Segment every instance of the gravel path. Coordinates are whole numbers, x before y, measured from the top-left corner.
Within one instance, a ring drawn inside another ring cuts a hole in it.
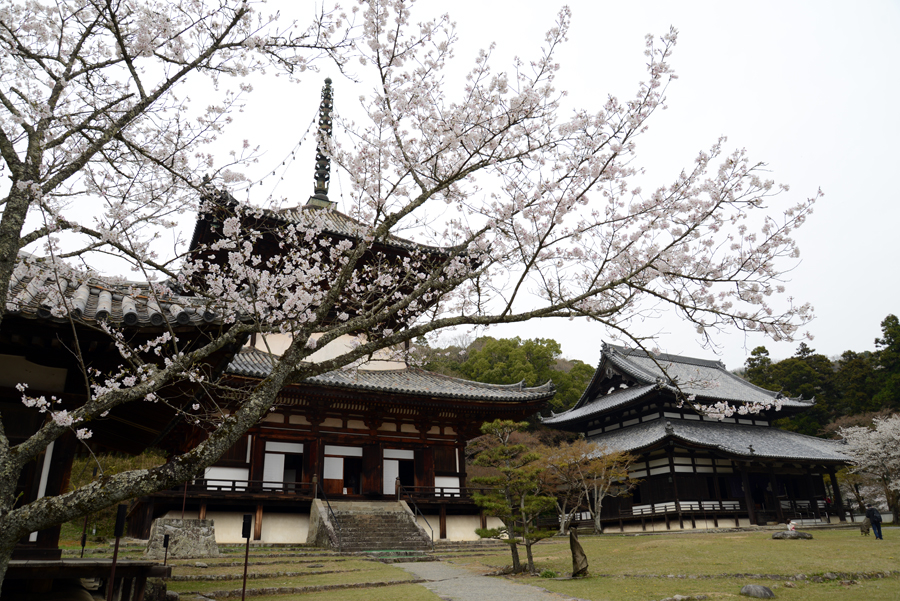
[[[396,564],[419,578],[429,580],[423,585],[446,601],[554,601],[573,600],[573,597],[550,592],[534,586],[515,583],[500,577],[490,577],[477,574],[464,568],[451,565],[444,562],[419,562],[421,563]]]

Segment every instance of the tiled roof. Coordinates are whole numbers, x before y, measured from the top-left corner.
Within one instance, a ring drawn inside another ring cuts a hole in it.
[[[840,441],[827,440],[772,428],[766,428],[755,426],[674,419],[666,420],[660,419],[593,436],[589,440],[599,443],[614,451],[636,452],[670,437],[670,438],[719,450],[728,454],[748,458],[789,459],[820,461],[849,462],[849,457],[841,451],[842,445]]]
[[[525,387],[523,383],[500,385],[480,383],[443,375],[411,367],[395,370],[338,370],[310,377],[304,383],[340,388],[392,393],[472,400],[519,402],[552,398],[555,390],[551,382],[535,387]],[[233,359],[226,371],[236,375],[260,378],[267,376],[276,357],[256,349],[244,348]]]
[[[540,419],[543,424],[551,426],[581,420],[617,407],[627,405],[632,401],[640,398],[656,389],[657,385],[645,385],[623,389],[619,389],[600,398],[595,401],[559,414],[554,414],[549,417]]]
[[[288,223],[303,225],[321,224],[324,232],[351,238],[357,238],[366,232],[366,226],[352,218],[334,209],[308,205],[294,207],[277,210],[264,210],[263,214],[271,218]],[[439,248],[421,244],[390,234],[383,242],[384,244],[409,250],[414,249],[426,250],[430,252],[441,251]]]
[[[676,387],[686,395],[696,395],[698,401],[705,404],[718,401],[726,401],[732,403],[771,403],[780,393],[758,387],[729,372],[721,362],[667,354],[659,354],[652,358],[643,351],[608,345],[604,349],[604,358],[608,358],[612,364],[641,383],[648,384],[659,382],[674,391]],[[805,400],[780,397],[782,404],[787,407],[810,407],[814,402]]]
[[[217,322],[221,318],[207,304],[206,300],[169,293],[153,295],[148,282],[132,282],[103,279],[72,269],[51,269],[49,263],[25,253],[20,253],[18,264],[10,280],[6,312],[24,317],[63,321],[70,315],[82,321],[107,321],[130,326],[160,326],[166,323],[183,326]]]

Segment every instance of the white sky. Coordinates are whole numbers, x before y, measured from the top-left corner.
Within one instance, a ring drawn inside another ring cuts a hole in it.
[[[809,1],[740,3],[667,1],[616,2],[580,0],[571,3],[573,22],[568,43],[557,56],[562,66],[557,88],[568,91],[567,104],[587,108],[601,105],[609,93],[626,99],[635,93],[637,82],[645,78],[644,34],[662,34],[673,24],[681,34],[671,62],[680,78],[668,88],[668,110],[653,115],[649,131],[638,142],[638,164],[648,170],[644,190],[669,183],[702,150],[708,149],[720,135],[728,135],[728,149],[747,147],[752,159],[768,163],[774,179],[792,186],[784,206],[813,195],[820,186],[826,195],[798,235],[802,259],[789,276],[788,290],[797,300],[815,305],[817,318],[807,329],[816,337],[809,345],[825,355],[873,349],[880,322],[887,314],[900,312],[896,241],[900,204],[893,181],[900,127],[896,34],[900,29],[900,2],[845,2]],[[252,189],[251,202],[261,204],[272,190],[291,204],[304,204],[312,189],[312,140],[307,138],[293,163],[281,166],[315,115],[324,76],[333,77],[337,112],[352,116],[368,86],[345,79],[332,65],[322,62],[319,73],[306,74],[299,86],[258,77],[244,113],[238,116],[220,149],[223,154],[246,138],[266,150],[263,159],[248,174],[255,178],[275,169],[277,174]],[[420,19],[448,11],[458,27],[457,75],[468,70],[478,49],[497,42],[492,62],[495,70],[507,69],[513,56],[536,57],[545,30],[552,25],[561,4],[529,2],[456,0],[452,6],[437,0],[423,0],[416,6]],[[601,342],[611,337],[601,326],[581,320],[574,322],[538,322],[493,328],[486,333],[499,337],[548,337],[560,341],[565,356],[597,364]],[[642,334],[658,333],[659,350],[713,359],[717,351],[702,348],[696,335],[673,317],[640,324]],[[718,356],[731,369],[741,367],[751,348],[764,343],[776,359],[792,355],[798,343],[780,343],[733,332],[717,336]],[[313,3],[270,0],[269,7],[312,13]],[[331,199],[339,201],[346,174],[333,173]]]

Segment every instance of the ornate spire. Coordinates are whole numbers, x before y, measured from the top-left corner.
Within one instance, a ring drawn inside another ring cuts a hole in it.
[[[332,121],[333,97],[330,78],[326,78],[322,93],[322,98],[319,109],[319,115],[314,177],[314,193],[308,201],[308,205],[330,208],[334,203],[328,199],[328,194],[330,175],[330,159],[328,152],[327,143],[332,134]]]

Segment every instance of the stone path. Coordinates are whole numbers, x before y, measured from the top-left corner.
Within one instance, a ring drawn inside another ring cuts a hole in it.
[[[500,600],[531,601],[581,601],[569,596],[550,592],[534,586],[515,583],[500,577],[483,576],[463,568],[443,562],[422,562],[418,563],[395,564],[417,577],[429,581],[421,584],[446,601],[496,601]]]

